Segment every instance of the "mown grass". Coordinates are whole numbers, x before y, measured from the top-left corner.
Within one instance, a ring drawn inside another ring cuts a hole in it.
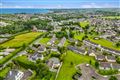
[[[115,47],[114,43],[110,41],[103,39],[95,40],[92,38],[90,38],[90,42],[91,41],[95,43],[100,44],[102,46],[116,50],[120,50],[120,48]]]
[[[10,71],[10,67],[6,67],[0,71],[0,80],[1,80],[6,77],[8,72]]]
[[[82,63],[89,63],[90,59],[92,61],[92,65],[94,66],[95,60],[93,57],[86,56],[74,53],[71,51],[67,51],[67,53],[63,61],[63,65],[62,65],[61,69],[57,78],[57,80],[72,80],[72,78],[73,74],[77,71],[76,70],[75,66]],[[73,63],[73,65],[70,64]]]
[[[41,32],[29,32],[31,33],[22,34],[17,36],[13,39],[2,44],[0,46],[5,47],[20,47],[24,44],[28,45],[30,43],[36,38],[42,34]]]
[[[47,42],[49,42],[50,38],[42,38],[40,41],[41,44],[47,45]]]

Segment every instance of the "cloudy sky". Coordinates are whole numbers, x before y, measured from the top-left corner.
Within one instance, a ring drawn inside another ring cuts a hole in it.
[[[120,8],[120,0],[0,0],[0,8]]]

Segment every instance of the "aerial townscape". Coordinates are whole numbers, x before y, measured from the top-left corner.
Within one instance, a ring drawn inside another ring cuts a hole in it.
[[[120,80],[120,8],[89,8],[67,9],[13,9],[1,9],[0,24],[0,80]],[[40,10],[44,12],[35,12]],[[34,12],[28,12],[32,10]]]

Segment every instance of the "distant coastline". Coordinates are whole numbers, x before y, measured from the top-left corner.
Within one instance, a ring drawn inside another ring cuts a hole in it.
[[[21,13],[30,14],[36,14],[49,13],[51,11],[47,9],[39,9],[25,8],[1,8],[0,10],[0,14],[17,14]]]

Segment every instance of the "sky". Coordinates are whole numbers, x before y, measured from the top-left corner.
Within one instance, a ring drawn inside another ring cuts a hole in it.
[[[120,8],[120,0],[0,0],[0,8]]]

